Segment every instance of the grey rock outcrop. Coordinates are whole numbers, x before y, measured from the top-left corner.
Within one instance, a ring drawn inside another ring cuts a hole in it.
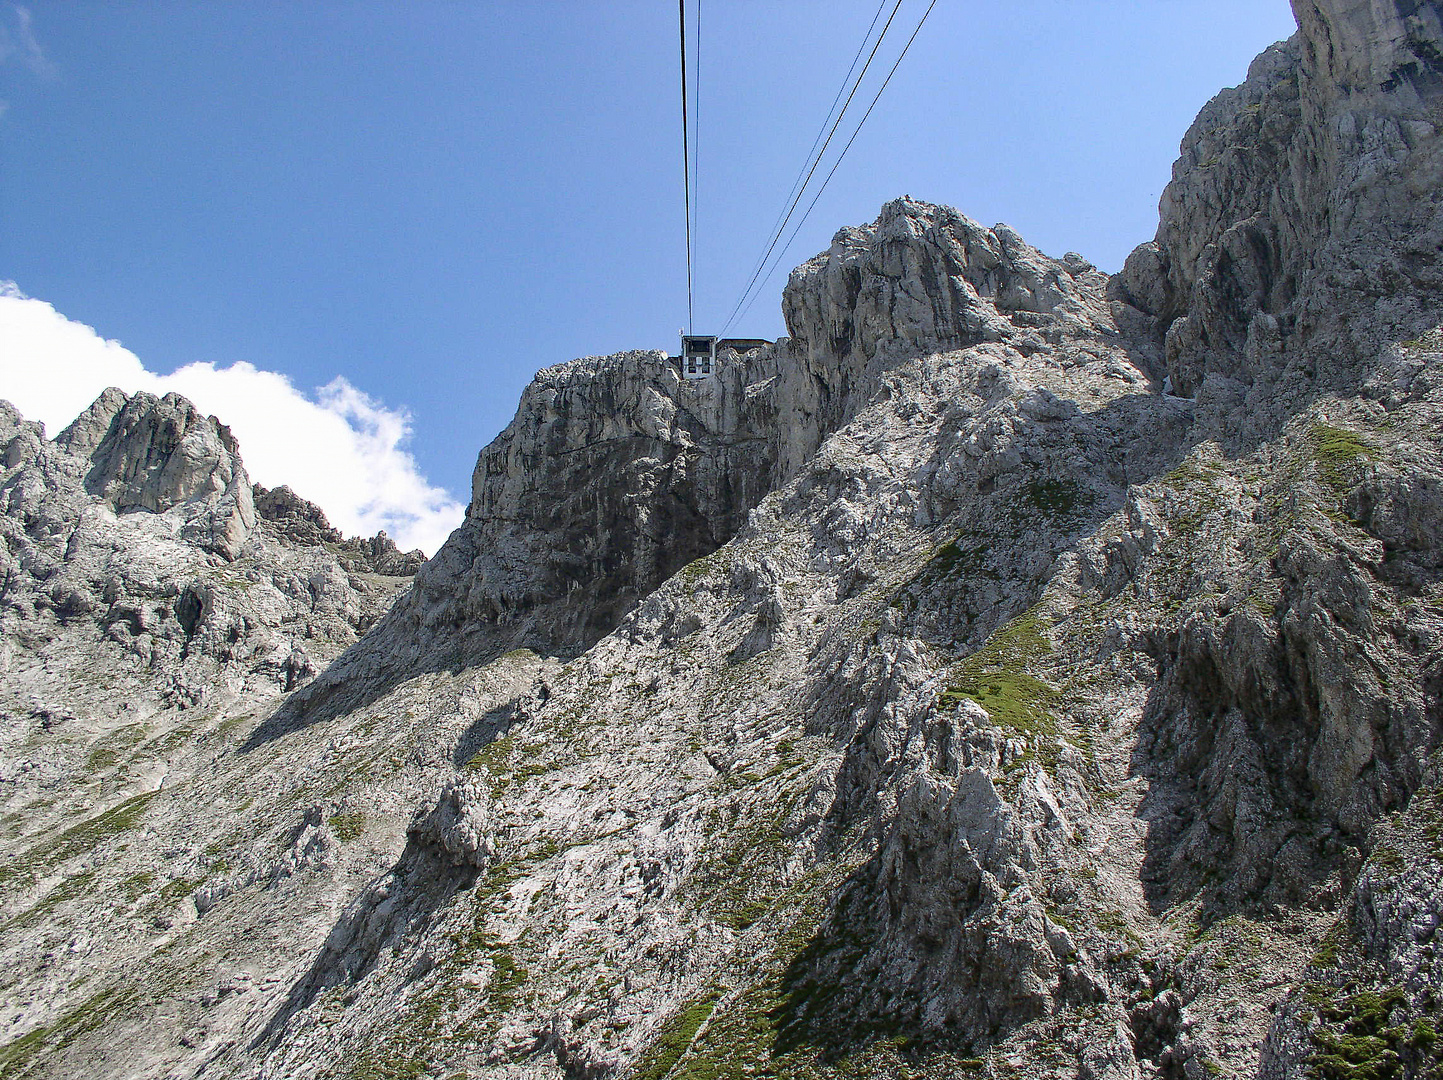
[[[83,481],[86,492],[103,500],[118,513],[139,509],[157,513],[177,510],[184,519],[184,538],[234,560],[257,521],[251,488],[230,430],[213,418],[203,417],[187,400],[173,393],[159,399],[143,392],[131,397],[111,387],[56,438],[56,446],[91,463]]]
[[[1366,378],[1382,384],[1408,375],[1356,362],[1438,324],[1439,284],[1436,253],[1443,231],[1436,177],[1440,169],[1436,106],[1443,92],[1438,10],[1428,2],[1297,2],[1300,34],[1260,55],[1243,86],[1222,93],[1203,110],[1187,136],[1162,204],[1158,238],[1134,252],[1119,279],[1117,293],[1155,319],[1155,332],[1165,339],[1167,369],[1177,392],[1192,397],[1212,378],[1206,396],[1231,406],[1231,427],[1267,434],[1254,415],[1276,424],[1278,394],[1291,406],[1314,385],[1349,392]]]
[[[716,379],[687,384],[662,352],[637,352],[578,360],[542,371],[524,392],[514,421],[478,458],[466,520],[417,577],[417,587],[386,620],[390,646],[348,658],[311,691],[319,697],[340,686],[349,699],[364,685],[387,684],[418,670],[485,660],[518,646],[569,658],[591,646],[661,582],[731,539],[764,497],[796,476],[830,435],[851,421],[879,392],[896,360],[931,349],[997,342],[1026,353],[1056,349],[1062,365],[1078,365],[1106,353],[1117,377],[1141,386],[1148,378],[1135,367],[1108,311],[1105,276],[1077,257],[1058,262],[1040,254],[1003,225],[988,231],[953,210],[901,198],[886,205],[873,225],[840,231],[831,249],[793,272],[783,302],[791,337],[743,354],[725,353]]]
[[[343,539],[342,533],[333,527],[320,507],[302,498],[284,484],[269,490],[258,484],[253,487],[254,504],[257,515],[262,519],[271,523],[275,529],[289,540],[299,544],[315,546],[327,543],[340,543]]]
[[[188,652],[249,683],[186,704],[205,721],[163,746],[147,725],[182,726],[145,674],[78,695],[73,654],[45,654],[25,685],[57,702],[17,723],[3,763],[16,786],[6,844],[0,1068],[37,1076],[717,1078],[967,1075],[1092,1080],[1419,1078],[1436,1075],[1443,657],[1443,393],[1433,120],[1437,3],[1319,1],[1299,7],[1300,35],[1260,57],[1246,84],[1210,102],[1185,140],[1155,239],[1110,280],[1074,255],[1056,261],[948,209],[900,199],[794,273],[784,298],[790,337],[726,361],[713,381],[686,384],[658,353],[589,358],[540,372],[508,429],[480,454],[466,521],[398,604],[313,680],[260,679],[236,620]],[[58,625],[96,658],[95,592],[34,570],[76,530],[61,512],[91,466],[0,409],[7,475],[1,518],[23,601],[0,641],[27,665]],[[200,626],[234,605],[227,567],[267,579],[310,558],[311,621],[349,584],[321,519],[298,500],[261,498],[254,553],[220,565],[174,620]],[[103,710],[123,697],[140,704],[139,734]],[[114,772],[86,787],[79,761],[109,753]],[[78,789],[104,814],[67,810]]]
[[[1095,299],[1107,277],[1075,254],[1060,262],[1042,255],[1004,224],[988,230],[948,207],[929,206],[906,198],[889,203],[871,226],[838,231],[829,250],[793,271],[784,293],[783,309],[796,353],[836,368],[835,357],[851,361],[897,350],[933,351],[997,341],[1016,341],[1023,348],[1058,344],[1065,335],[1097,334],[1111,324]],[[851,373],[844,362],[837,374],[844,383]]]
[[[426,561],[425,553],[417,549],[403,553],[383,529],[372,537],[344,537],[340,530],[332,527],[321,507],[298,496],[286,484],[270,490],[255,484],[254,493],[257,516],[271,524],[271,528],[293,543],[306,546],[327,546],[348,572],[376,574],[393,577],[414,575]]]
[[[479,780],[473,777],[466,777],[447,785],[432,808],[417,817],[409,831],[410,838],[440,851],[450,862],[483,868],[494,851],[494,842],[490,834],[489,798],[487,790]]]

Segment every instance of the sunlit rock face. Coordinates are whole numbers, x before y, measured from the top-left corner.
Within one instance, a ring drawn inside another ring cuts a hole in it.
[[[793,272],[783,296],[788,338],[723,360],[713,378],[687,382],[661,352],[580,359],[538,373],[507,430],[479,454],[466,521],[410,584],[388,540],[345,541],[298,495],[248,488],[225,430],[177,401],[104,398],[60,440],[0,411],[5,805],[0,1071],[39,1076],[702,1078],[966,1076],[1138,1080],[1435,1076],[1443,717],[1443,323],[1438,276],[1437,3],[1297,3],[1300,31],[1207,105],[1185,137],[1155,236],[1111,279],[1074,254],[1057,260],[948,208],[900,198]]]
[[[56,438],[56,446],[90,462],[84,478],[84,492],[101,499],[118,514],[135,509],[184,517],[186,538],[231,560],[239,553],[256,522],[252,491],[231,432],[214,418],[201,415],[190,402],[175,393],[159,398],[143,393],[130,397],[111,387]]]

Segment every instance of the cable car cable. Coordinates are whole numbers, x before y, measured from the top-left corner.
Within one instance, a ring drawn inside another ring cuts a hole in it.
[[[680,47],[684,177],[688,312],[688,334],[693,332],[692,231],[691,196],[691,158],[689,146],[689,115],[687,94],[686,47],[686,23],[685,0],[679,0]]]
[[[766,275],[762,280],[763,285],[772,276],[818,201],[885,90],[936,4],[937,0],[932,0],[864,114],[804,213],[798,221],[786,243],[778,253]],[[744,317],[761,291],[759,287],[737,318]]]
[[[763,267],[775,248],[806,190],[806,186],[815,172],[876,54],[904,0],[896,0],[892,11],[867,60],[857,78],[821,149],[813,161],[802,186],[788,210],[780,227],[771,240],[749,282],[733,308],[722,331],[723,335],[735,320],[744,302],[756,283]]]
[[[794,187],[795,195],[773,234],[769,243],[755,267],[746,287],[734,305],[721,332],[723,336],[737,318],[740,310],[754,286],[792,216],[829,145],[892,23],[904,0],[897,0],[864,65],[853,84],[841,111],[837,115],[820,149],[810,160],[810,167],[804,166],[806,175],[799,189]],[[867,39],[865,37],[861,47],[865,47]]]
[[[888,0],[880,0],[870,24],[836,93],[796,176],[769,231],[776,232],[784,228],[783,221],[787,206],[797,193],[815,153],[842,97],[846,91],[858,62],[871,39],[872,33]],[[754,272],[766,263],[764,256],[754,268]]]
[[[700,148],[700,96],[701,16],[702,0],[696,0],[696,12],[693,53],[694,57],[692,122],[692,225],[695,236],[694,245],[699,241],[699,170]],[[697,260],[693,251],[693,263]]]

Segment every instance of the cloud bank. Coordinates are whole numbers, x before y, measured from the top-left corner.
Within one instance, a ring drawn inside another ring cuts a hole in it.
[[[50,436],[61,430],[109,385],[128,392],[179,393],[228,424],[238,440],[250,479],[269,487],[285,484],[323,508],[333,524],[349,535],[371,535],[383,528],[404,549],[419,547],[431,556],[460,521],[465,507],[448,492],[429,483],[406,448],[411,432],[411,416],[372,398],[339,376],[310,396],[293,385],[286,376],[241,362],[225,367],[195,362],[164,376],[148,371],[137,356],[84,324],[70,320],[43,301],[24,296],[12,283],[0,283],[0,397],[11,401],[27,419],[43,421]]]

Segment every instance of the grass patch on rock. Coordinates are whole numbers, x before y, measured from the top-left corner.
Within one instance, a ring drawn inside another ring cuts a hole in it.
[[[1311,448],[1313,459],[1324,482],[1338,494],[1344,494],[1355,480],[1363,460],[1373,455],[1374,449],[1355,432],[1321,423],[1316,423],[1309,429],[1307,437]]]
[[[0,869],[0,884],[10,888],[23,887],[36,883],[50,868],[59,866],[68,859],[86,853],[99,844],[132,828],[149,802],[158,793],[154,791],[139,794],[96,816],[69,827],[54,840],[37,846],[24,854],[9,860]]]
[[[357,840],[365,830],[366,816],[363,811],[343,811],[332,815],[328,820],[328,824],[333,835],[338,842],[348,842]]]
[[[832,1080],[843,1077],[864,1077],[886,1080],[974,1071],[984,1066],[967,1046],[937,1045],[922,1037],[909,1010],[875,1012],[861,1003],[845,976],[871,945],[870,926],[828,916],[828,899],[839,885],[833,869],[808,875],[776,905],[775,932],[746,980],[724,994],[719,988],[682,1006],[641,1056],[634,1077],[639,1080],[752,1080],[781,1077],[790,1080]]]
[[[689,1003],[662,1025],[649,1049],[639,1059],[633,1076],[635,1080],[662,1080],[676,1065],[691,1046],[703,1024],[711,1017],[720,994],[715,990]]]
[[[507,734],[494,740],[476,753],[466,764],[466,769],[484,773],[488,778],[492,797],[498,797],[514,784],[520,783],[553,770],[552,764],[534,760],[523,760],[523,753],[514,734]]]
[[[1052,645],[1046,635],[1043,615],[1033,610],[1009,622],[991,636],[983,647],[963,661],[947,689],[941,694],[941,705],[954,708],[962,699],[970,699],[980,705],[998,725],[1028,736],[1051,736],[1057,732],[1053,713],[1059,699],[1058,692],[1028,670],[1053,653]]]
[[[1076,480],[1068,479],[1049,478],[1029,481],[1022,489],[1021,502],[1026,509],[1051,519],[1061,519],[1071,517],[1089,509],[1096,502],[1096,495]]]
[[[1399,986],[1358,992],[1340,1000],[1328,1000],[1326,993],[1313,995],[1317,1002],[1316,1022],[1309,1028],[1309,1037],[1316,1050],[1307,1059],[1308,1075],[1316,1080],[1390,1080],[1403,1076],[1437,1076],[1443,1063],[1434,1022],[1428,1017],[1409,1018],[1410,1009],[1407,993]]]
[[[130,998],[119,990],[112,988],[99,991],[49,1025],[37,1028],[0,1048],[0,1076],[18,1076],[29,1070],[35,1059],[43,1054],[62,1050],[78,1038],[106,1025],[118,1009],[129,1003]]]

